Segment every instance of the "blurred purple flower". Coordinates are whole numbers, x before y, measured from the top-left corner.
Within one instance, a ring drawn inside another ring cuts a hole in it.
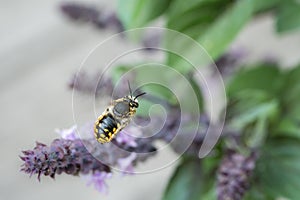
[[[131,135],[129,135],[130,130],[132,132],[130,133],[136,132],[140,132],[142,131],[137,128],[131,126],[121,131],[116,138],[116,141],[120,144],[126,144],[131,147],[137,147],[137,144],[135,140],[135,139],[136,138]]]
[[[250,186],[250,179],[254,171],[257,157],[257,153],[253,151],[250,155],[246,156],[234,150],[228,150],[224,156],[223,160],[221,162],[217,174],[217,192],[218,200],[229,200],[227,199],[236,200],[241,200],[246,192]]]
[[[101,72],[98,72],[94,74],[88,74],[84,71],[80,71],[79,73],[74,74],[68,84],[69,88],[70,88],[82,93],[93,94],[97,95],[102,94],[111,95],[113,91],[113,83],[111,79],[112,78],[104,77],[100,79],[98,78],[101,77]]]
[[[227,52],[222,55],[215,61],[215,66],[216,64],[217,68],[222,76],[227,76],[233,73],[236,68],[240,65],[247,54],[246,50],[244,48],[240,48],[236,47]]]
[[[118,33],[124,31],[123,24],[122,26],[121,22],[117,16],[116,13],[108,10],[100,9],[95,6],[76,3],[71,2],[69,3],[63,3],[60,7],[61,12],[65,15],[70,19],[74,21],[79,21],[89,23],[100,29],[109,28],[115,29]]]
[[[118,166],[123,173],[124,174],[132,174],[134,173],[134,169],[133,162],[137,157],[137,154],[135,153],[131,153],[128,157],[119,159],[118,162]]]
[[[105,181],[110,178],[112,177],[112,173],[102,172],[100,172],[98,171],[91,175],[87,175],[83,178],[87,180],[87,186],[94,185],[95,189],[100,192],[104,194],[107,194],[108,192],[108,187]]]
[[[67,174],[73,175],[93,173],[97,171],[103,171],[110,172],[110,168],[102,163],[91,155],[85,146],[90,142],[88,141],[82,141],[78,139],[73,140],[59,139],[55,139],[50,146],[37,142],[36,147],[32,150],[23,151],[24,155],[19,157],[25,162],[21,167],[21,171],[30,174],[30,176],[34,174],[38,174],[38,181],[41,175],[49,176],[52,178],[54,178],[56,174],[66,173]]]
[[[71,140],[79,139],[79,138],[76,132],[77,128],[77,127],[78,126],[74,125],[68,129],[57,129],[54,131],[60,135],[62,139]]]
[[[150,33],[145,32],[145,35],[143,39],[142,40],[142,45],[144,46],[144,50],[150,51],[157,51],[160,46],[163,36],[163,31],[157,30],[156,29],[154,33],[154,31],[148,32]]]
[[[95,20],[99,17],[100,13],[99,10],[92,6],[87,6],[82,4],[70,3],[63,3],[60,8],[63,13],[73,20],[90,21]]]

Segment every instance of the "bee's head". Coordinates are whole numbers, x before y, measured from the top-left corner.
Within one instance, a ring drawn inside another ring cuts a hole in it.
[[[128,102],[130,107],[134,108],[138,108],[139,104],[137,99],[135,98],[137,97],[131,96],[126,96],[125,99],[127,99],[127,103]]]
[[[138,102],[137,98],[147,93],[144,93],[146,92],[141,93],[134,97],[132,93],[132,92],[129,82],[128,83],[128,84],[130,95],[125,97],[125,99],[129,102],[129,106],[133,108],[138,108],[139,105]]]

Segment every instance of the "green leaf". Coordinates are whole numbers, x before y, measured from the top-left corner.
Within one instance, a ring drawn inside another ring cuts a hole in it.
[[[273,96],[277,96],[280,92],[284,81],[280,71],[278,67],[272,65],[262,64],[252,68],[243,68],[240,72],[236,73],[233,77],[227,84],[226,90],[229,97],[233,96],[237,93],[244,90],[249,89],[255,90],[262,91]]]
[[[298,29],[299,31],[300,25],[300,2],[295,0],[284,0],[286,1],[282,1],[278,10],[277,20],[276,23],[276,27],[278,32],[281,33]]]
[[[278,125],[274,131],[275,131],[274,136],[282,136],[293,137],[299,139],[300,139],[300,123],[290,118],[284,117],[280,120],[280,121]]]
[[[189,78],[185,77],[179,73],[168,67],[163,67],[160,65],[152,63],[145,65],[142,69],[137,71],[135,80],[138,85],[143,85],[143,83],[151,83],[143,86],[144,90],[149,94],[157,96],[164,99],[173,105],[178,105],[179,101],[181,110],[182,111],[191,114],[199,114],[200,110],[203,106],[203,100],[201,91],[199,87],[196,87],[196,83],[193,78]]]
[[[260,12],[265,11],[269,9],[274,8],[279,4],[280,4],[282,0],[262,0],[264,1],[260,0],[253,0],[254,10],[256,12]]]
[[[149,116],[149,112],[150,108],[154,105],[154,103],[149,101],[145,99],[140,99],[139,102],[139,108],[137,110],[136,115],[138,116],[147,117]],[[157,112],[151,113],[155,115],[162,114],[160,113],[155,110],[153,110]]]
[[[201,169],[201,162],[199,159],[191,158],[184,158],[181,163],[177,168],[172,176],[166,189],[164,195],[162,199],[165,200],[181,200],[185,199],[192,200],[200,200],[202,195],[202,191],[205,183],[203,181],[203,175]]]
[[[204,200],[215,200],[217,199],[216,184],[215,184],[211,186],[210,190],[208,190],[204,195],[203,193],[203,197],[199,200],[203,199]]]
[[[179,71],[184,74],[190,72],[193,67],[191,64],[200,64],[196,61],[199,61],[209,63],[206,58],[201,59],[201,53],[206,53],[201,48],[196,40],[205,33],[205,32],[217,17],[221,15],[220,9],[224,8],[229,4],[230,0],[186,0],[188,1],[175,0],[170,7],[168,15],[167,28],[178,31],[183,34],[179,34],[171,31],[166,33],[164,41],[166,48],[172,52],[168,53],[167,61],[168,65],[173,67]],[[196,48],[196,50],[191,50]]]
[[[300,181],[299,177],[300,173],[300,140],[290,139],[279,138],[281,139],[269,140],[262,150],[261,155],[257,163],[255,171],[253,180],[256,182],[251,185],[258,190],[263,191],[266,195],[272,197],[268,199],[276,199],[280,197],[284,197],[293,200],[300,199]]]
[[[164,13],[167,9],[171,1],[172,0],[118,0],[118,10],[117,8],[118,15],[126,29],[137,28],[138,28],[142,27],[148,23],[152,20],[158,17]]]
[[[199,52],[199,46],[194,44],[200,44],[208,53],[212,58],[216,58],[225,51],[228,46],[251,17],[252,15],[252,0],[246,0],[233,1],[229,0],[199,0],[195,1],[191,0],[185,1],[179,0],[175,0],[170,9],[167,28],[173,29],[193,38],[195,42],[185,38],[181,35],[172,33],[166,35],[165,42],[166,48],[173,51],[173,53],[168,55],[168,64],[176,69],[187,68],[184,72],[191,70],[191,66],[186,66],[188,65],[187,61],[192,61],[193,64],[204,64],[210,61],[206,59]],[[182,59],[181,57],[186,58],[186,60]]]
[[[243,199],[244,200],[266,200],[271,198],[267,198],[266,194],[264,194],[264,192],[257,189],[259,188],[254,187],[253,187],[249,189],[246,193]],[[253,185],[256,183],[252,183]]]
[[[191,31],[195,27],[199,28],[207,26],[221,14],[220,9],[224,8],[224,7],[228,6],[231,1],[232,0],[187,0],[185,1],[175,0],[171,6],[168,14],[168,18],[167,27],[181,32],[186,34],[193,38],[196,38],[200,36],[204,33],[202,29]]]
[[[252,0],[239,0],[234,3],[231,8],[225,11],[225,13],[218,18],[208,29],[202,37],[198,40],[200,44],[204,47],[213,58],[216,58],[224,52],[229,44],[232,42],[239,32],[249,20],[252,16]]]
[[[242,134],[242,140],[248,147],[253,148],[261,147],[264,143],[268,133],[269,133],[268,128],[270,124],[274,124],[277,120],[279,116],[279,100],[272,98],[268,94],[263,91],[251,89],[246,89],[235,93],[235,96],[231,97],[227,109],[227,126],[231,129],[236,131]]]
[[[124,74],[132,68],[131,66],[127,65],[120,65],[115,67],[114,67],[111,72],[111,77],[114,85],[115,84],[119,81],[119,80],[123,74]]]
[[[285,73],[284,78],[284,84],[282,90],[282,91],[279,97],[281,101],[282,113],[282,118],[278,124],[274,129],[274,131],[273,135],[276,136],[287,136],[291,137],[300,138],[300,114],[299,116],[300,110],[300,78],[299,80],[300,74],[300,66],[298,66]]]
[[[300,110],[300,65],[287,72],[285,78],[285,82],[284,87],[282,91],[281,97],[284,107],[284,111],[285,115],[300,122],[300,114],[299,116]]]
[[[227,120],[229,125],[233,128],[238,130],[243,129],[247,126],[258,120],[272,119],[276,119],[279,111],[279,104],[277,100],[270,98],[270,96],[262,91],[245,89],[244,91],[241,91],[235,94],[235,96],[230,99],[227,109]]]

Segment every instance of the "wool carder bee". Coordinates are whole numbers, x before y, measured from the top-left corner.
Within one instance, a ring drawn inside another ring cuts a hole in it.
[[[129,82],[128,83],[128,84],[130,95],[112,101],[112,104],[106,108],[104,112],[98,117],[94,125],[94,133],[96,140],[100,143],[106,143],[111,141],[121,130],[127,126],[136,112],[137,107],[138,108],[139,104],[137,98],[147,93],[144,93],[146,92],[141,93],[136,96],[133,96],[132,93]]]

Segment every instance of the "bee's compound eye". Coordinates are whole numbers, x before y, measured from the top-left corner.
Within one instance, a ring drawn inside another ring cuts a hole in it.
[[[131,102],[130,105],[132,107],[138,108],[139,104],[136,102]]]

